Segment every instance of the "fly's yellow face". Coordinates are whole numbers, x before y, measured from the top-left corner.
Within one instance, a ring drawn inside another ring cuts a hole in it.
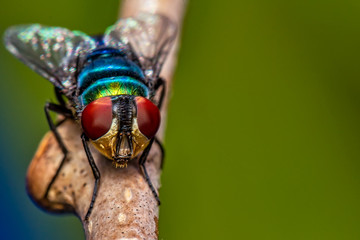
[[[137,120],[138,119],[134,118],[130,135],[119,134],[119,122],[115,118],[109,131],[103,136],[95,140],[91,140],[91,142],[96,148],[102,154],[109,159],[113,160],[114,167],[120,167],[122,168],[127,166],[127,162],[135,157],[146,148],[150,141],[146,136],[141,133],[138,127]]]

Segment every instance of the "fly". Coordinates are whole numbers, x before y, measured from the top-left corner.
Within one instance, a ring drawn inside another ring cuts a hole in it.
[[[91,37],[79,31],[72,31],[59,27],[49,27],[36,24],[15,26],[8,29],[5,34],[5,43],[8,50],[19,59],[54,85],[56,94],[59,104],[51,103],[45,103],[45,114],[50,127],[64,155],[61,164],[49,184],[44,196],[46,198],[50,189],[66,159],[68,151],[50,116],[51,111],[77,121],[83,132],[81,136],[83,146],[93,172],[95,180],[93,195],[85,220],[89,219],[96,198],[100,177],[100,173],[92,156],[88,143],[93,144],[98,151],[112,162],[114,166],[122,168],[127,167],[127,162],[138,158],[140,168],[156,200],[160,204],[158,195],[148,175],[145,165],[145,161],[154,142],[162,146],[155,136],[160,124],[160,111],[165,92],[165,81],[159,76],[163,64],[176,36],[176,25],[166,17],[162,15],[144,13],[134,18],[121,19],[114,25],[109,27],[102,36]],[[158,100],[154,99],[158,93]]]

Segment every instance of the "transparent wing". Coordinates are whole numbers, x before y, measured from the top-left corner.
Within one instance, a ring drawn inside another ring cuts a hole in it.
[[[80,56],[90,51],[96,47],[95,41],[90,37],[85,34],[78,31],[71,31],[67,29],[58,27],[48,27],[37,24],[31,25],[22,25],[9,28],[5,33],[5,43],[8,50],[32,69],[47,79],[66,94],[71,88],[75,86],[76,82],[75,76],[77,64]]]
[[[163,64],[171,48],[173,42],[176,36],[177,29],[176,24],[166,17],[162,15],[143,13],[134,18],[128,18],[119,20],[116,24],[107,29],[104,36],[104,41],[105,45],[120,49],[131,55],[136,54],[130,58],[136,57],[140,64],[146,76],[151,80],[159,76]]]

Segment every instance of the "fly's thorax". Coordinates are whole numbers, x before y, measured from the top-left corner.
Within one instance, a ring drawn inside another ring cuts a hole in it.
[[[129,95],[120,95],[112,97],[104,97],[96,100],[87,105],[83,111],[81,118],[84,131],[98,151],[108,158],[111,159],[116,167],[125,167],[128,161],[134,158],[146,148],[151,138],[155,135],[160,123],[160,113],[156,106],[148,99],[141,97]]]
[[[86,105],[93,101],[102,97],[124,95],[133,95],[147,97],[149,96],[149,89],[146,83],[142,69],[134,62],[128,59],[120,50],[107,47],[105,48],[99,48],[88,54],[87,58],[79,73],[77,82],[78,96],[78,100],[82,105]]]

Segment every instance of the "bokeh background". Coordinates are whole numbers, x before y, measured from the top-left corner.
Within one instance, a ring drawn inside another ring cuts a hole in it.
[[[360,2],[355,0],[315,0],[290,1],[284,0],[262,1],[245,0],[239,1],[193,0],[189,3],[182,36],[182,43],[169,114],[165,146],[167,153],[161,191],[160,239],[172,240],[195,239],[328,239],[360,239],[360,67]],[[0,226],[0,239],[83,239],[82,227],[76,217],[51,215],[39,210],[26,195],[24,181],[27,167],[42,137],[48,128],[43,111],[44,101],[54,99],[52,85],[34,73],[14,58],[1,45],[0,50]],[[11,25],[35,22],[81,30],[90,34],[100,33],[117,19],[118,1],[79,0],[45,1],[1,1],[0,14],[0,33]]]

